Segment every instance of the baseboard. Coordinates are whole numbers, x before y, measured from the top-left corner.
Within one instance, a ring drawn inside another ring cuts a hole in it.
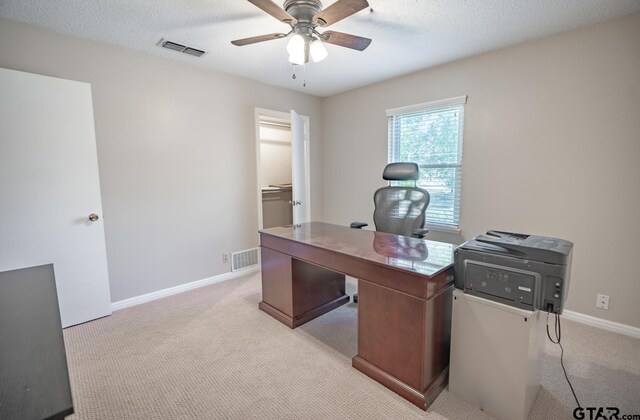
[[[564,310],[562,316],[563,318],[598,328],[622,334],[638,339],[640,339],[640,328],[599,318],[568,310]]]
[[[112,312],[180,293],[213,284],[229,280],[240,277],[260,271],[260,265],[254,267],[227,273],[183,284],[111,303]],[[622,334],[633,338],[640,339],[640,328],[599,318],[568,310],[564,310],[562,316],[566,319],[605,330]]]
[[[199,280],[164,289],[138,296],[122,300],[116,302],[112,302],[111,307],[112,311],[115,311],[134,306],[187,291],[217,283],[240,277],[260,271],[260,265],[244,269],[226,273],[219,275]]]

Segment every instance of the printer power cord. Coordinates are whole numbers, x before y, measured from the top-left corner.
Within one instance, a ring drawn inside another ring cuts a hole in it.
[[[563,356],[564,350],[561,344],[561,330],[560,317],[558,314],[554,314],[555,316],[555,324],[554,329],[556,340],[552,339],[549,329],[549,317],[550,313],[548,311],[547,316],[547,323],[546,327],[547,335],[550,341],[555,344],[558,344],[561,350],[560,363],[564,373],[564,375],[568,383],[574,398],[578,407],[582,408],[579,402],[573,387],[570,381],[565,367],[563,361]]]

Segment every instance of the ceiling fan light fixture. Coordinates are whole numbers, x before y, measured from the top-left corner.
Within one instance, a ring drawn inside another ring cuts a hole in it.
[[[291,55],[304,55],[304,50],[306,41],[302,35],[298,34],[294,34],[289,41],[287,45],[287,52]]]
[[[232,45],[241,46],[284,38],[292,35],[287,44],[287,50],[290,62],[299,65],[304,65],[310,61],[317,62],[321,61],[328,56],[325,43],[362,51],[370,45],[371,39],[335,31],[327,31],[321,34],[316,31],[317,27],[327,27],[369,7],[368,0],[336,0],[329,6],[323,9],[321,0],[285,0],[282,7],[272,0],[247,0],[278,20],[289,25],[291,30],[287,33],[275,33],[256,36],[231,41]]]
[[[328,56],[328,52],[325,46],[320,40],[314,39],[309,45],[311,59],[315,62],[320,62]]]
[[[305,61],[304,54],[290,54],[289,57],[288,61],[293,64],[300,65],[306,64],[305,63]]]
[[[302,65],[307,63],[309,60],[310,51],[309,42],[309,37],[301,34],[295,34],[289,41],[287,47],[287,51],[289,54],[289,61],[294,64]]]

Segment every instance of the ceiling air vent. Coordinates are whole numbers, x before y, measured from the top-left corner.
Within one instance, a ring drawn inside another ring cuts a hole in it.
[[[204,51],[189,47],[187,47],[183,52],[187,54],[199,57],[205,54],[205,51]]]
[[[199,57],[205,54],[206,52],[202,50],[180,44],[162,39],[158,44],[159,46],[176,51],[187,54],[192,56]]]

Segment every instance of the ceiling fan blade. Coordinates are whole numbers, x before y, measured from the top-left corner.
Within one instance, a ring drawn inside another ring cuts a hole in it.
[[[356,13],[370,6],[366,0],[338,0],[314,16],[313,21],[322,27],[330,25]]]
[[[242,46],[251,44],[283,38],[287,36],[287,34],[279,33],[274,33],[258,36],[231,41],[232,44],[238,46]]]
[[[327,31],[321,34],[321,39],[325,42],[331,44],[362,51],[368,47],[372,41],[371,39],[353,35],[340,32],[332,31]]]
[[[298,22],[296,19],[271,0],[248,0],[248,1],[272,16],[281,21],[288,24],[294,25]]]

